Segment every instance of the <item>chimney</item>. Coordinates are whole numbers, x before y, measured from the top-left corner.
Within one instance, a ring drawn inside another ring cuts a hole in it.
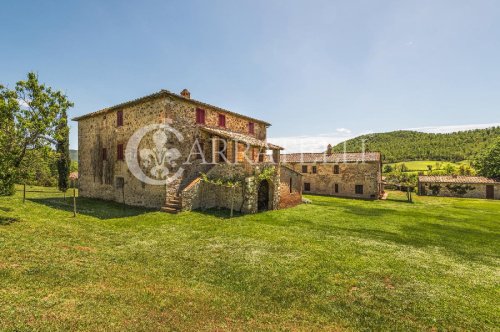
[[[190,94],[189,90],[185,89],[183,89],[180,93],[180,95],[184,97],[185,98],[190,99]]]
[[[332,153],[332,145],[330,144],[328,144],[326,153],[327,155],[331,155]]]

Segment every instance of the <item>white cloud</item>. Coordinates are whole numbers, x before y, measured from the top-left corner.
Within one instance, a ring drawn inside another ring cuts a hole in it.
[[[405,130],[410,130],[423,132],[430,133],[450,133],[460,131],[489,128],[491,127],[500,126],[500,123],[492,123],[488,124],[478,124],[458,125],[436,126],[421,127],[411,128]]]
[[[340,133],[344,133],[349,134],[351,133],[351,130],[346,128],[337,128],[336,131]]]

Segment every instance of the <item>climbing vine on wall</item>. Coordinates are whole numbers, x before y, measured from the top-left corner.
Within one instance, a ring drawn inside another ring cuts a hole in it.
[[[259,181],[268,180],[272,180],[276,173],[276,169],[274,166],[270,165],[269,166],[265,166],[261,172],[259,173],[257,177]]]
[[[446,185],[446,188],[455,194],[461,196],[465,195],[468,191],[471,191],[475,189],[475,187],[468,185],[463,184],[459,184],[453,185],[450,184]]]

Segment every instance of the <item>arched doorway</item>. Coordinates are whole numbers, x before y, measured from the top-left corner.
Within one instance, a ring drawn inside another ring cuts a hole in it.
[[[269,209],[269,182],[266,180],[264,180],[260,182],[258,190],[258,211],[264,211]]]

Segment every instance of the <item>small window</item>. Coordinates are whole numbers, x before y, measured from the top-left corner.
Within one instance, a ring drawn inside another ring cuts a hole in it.
[[[317,166],[312,166],[312,173],[315,174],[317,173]]]
[[[205,110],[200,108],[197,108],[196,111],[196,123],[201,124],[205,124]]]
[[[290,177],[289,184],[289,191],[290,195],[292,193],[293,183],[292,177]]]
[[[340,170],[339,165],[334,165],[333,169],[333,173],[335,174],[339,174],[340,172]]]
[[[355,194],[362,195],[363,193],[363,185],[355,185]]]
[[[124,148],[123,144],[118,144],[117,147],[117,160],[124,160]]]
[[[265,152],[261,151],[259,153],[259,162],[264,162],[264,153]]]
[[[308,172],[308,168],[307,165],[303,165],[302,168],[302,173],[307,173]]]
[[[123,126],[123,112],[124,111],[120,110],[118,111],[117,112],[117,126],[119,127]]]
[[[254,124],[253,122],[249,122],[248,125],[248,129],[250,134],[254,134],[255,132]]]
[[[107,150],[106,148],[102,148],[102,160],[105,161],[107,160]]]
[[[309,192],[311,189],[310,183],[304,183],[304,191]]]
[[[224,114],[219,114],[218,117],[218,125],[221,127],[226,127],[226,118]]]
[[[116,177],[115,182],[115,187],[116,189],[120,189],[124,188],[124,178],[122,177]]]
[[[339,184],[335,183],[337,184],[334,184],[334,191],[335,193],[339,193]]]

